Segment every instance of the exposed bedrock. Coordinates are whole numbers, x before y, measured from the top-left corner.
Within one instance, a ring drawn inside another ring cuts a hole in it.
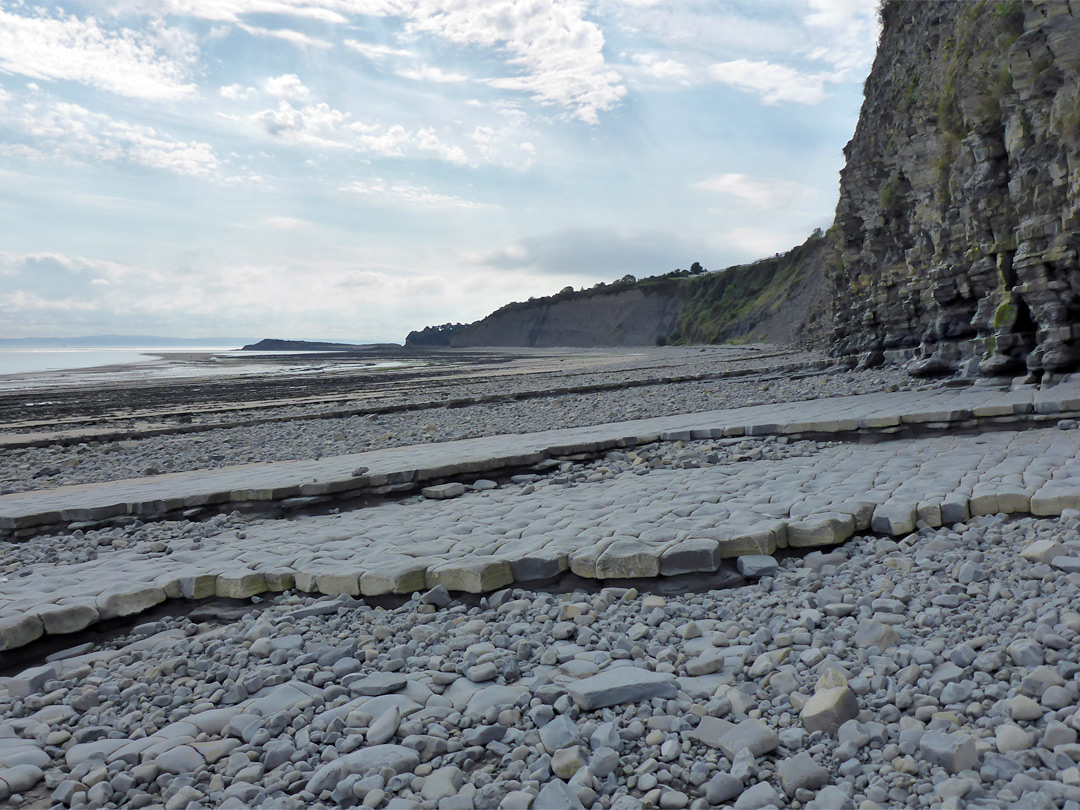
[[[836,293],[835,353],[848,364],[909,361],[914,372],[1003,375],[1055,373],[1078,367],[1080,355],[1080,2],[911,2],[904,0],[884,4],[882,38],[854,138],[848,145],[834,232],[840,257],[831,274]]]

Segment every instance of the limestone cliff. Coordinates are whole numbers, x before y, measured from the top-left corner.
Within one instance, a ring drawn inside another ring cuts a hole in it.
[[[841,258],[829,277],[835,291],[834,352],[848,363],[915,360],[914,371],[935,374],[962,368],[969,373],[998,374],[1059,372],[1077,367],[1080,353],[1080,2],[935,2],[924,0],[892,0],[882,6],[883,32],[855,135],[848,145],[833,235]]]

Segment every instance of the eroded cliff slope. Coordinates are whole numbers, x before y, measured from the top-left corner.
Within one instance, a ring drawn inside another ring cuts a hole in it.
[[[1075,368],[1080,360],[1080,211],[1080,2],[931,2],[924,0],[895,0],[884,4],[882,37],[855,135],[847,148],[834,233],[841,260],[831,274],[836,306],[835,352],[848,362],[917,361],[912,368],[929,374],[956,370],[994,374],[1055,372]]]
[[[829,240],[819,232],[791,251],[753,263],[688,277],[656,277],[579,291],[566,291],[552,296],[507,305],[481,320],[448,334],[447,342],[454,347],[493,346],[627,346],[674,342],[716,343],[734,340],[824,346],[831,321],[831,306],[821,267],[836,254]],[[409,340],[416,344],[419,333],[411,334]]]
[[[671,289],[630,289],[593,295],[553,296],[505,307],[468,327],[451,338],[451,345],[456,347],[477,346],[581,347],[604,346],[653,345],[659,337],[666,335],[673,329],[679,310],[680,296]]]

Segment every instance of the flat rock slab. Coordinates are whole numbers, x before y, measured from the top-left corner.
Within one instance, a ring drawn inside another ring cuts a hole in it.
[[[56,635],[76,632],[82,630],[98,621],[100,616],[99,612],[94,606],[87,604],[69,604],[42,611],[40,615],[45,632],[50,635]]]
[[[40,693],[47,682],[56,678],[57,670],[54,666],[47,664],[25,670],[10,680],[7,687],[9,694],[14,698],[21,698]]]
[[[767,555],[746,555],[738,558],[737,563],[739,573],[748,578],[755,578],[774,575],[779,569],[779,564],[774,557]]]
[[[655,698],[673,699],[678,691],[674,675],[654,672],[629,666],[608,668],[599,674],[578,681],[568,686],[568,692],[580,708],[586,711],[629,703],[637,703]]]
[[[397,673],[375,673],[370,675],[344,680],[343,685],[356,695],[372,697],[397,692],[405,688],[407,680],[404,676]]]
[[[507,586],[514,581],[509,561],[500,558],[483,556],[464,558],[434,566],[427,571],[426,586],[431,589],[442,585],[449,591],[459,591],[471,593],[483,593]]]
[[[780,743],[778,736],[769,726],[759,720],[751,719],[745,719],[731,728],[719,738],[717,746],[724,754],[729,759],[733,760],[742,750],[749,750],[753,756],[757,757],[776,749]]]
[[[376,596],[395,593],[402,594],[426,589],[428,563],[414,558],[393,555],[389,555],[373,568],[364,572],[359,578],[359,592],[365,596]]]
[[[677,415],[603,425],[395,448],[321,459],[245,465],[215,470],[174,473],[125,481],[60,487],[42,491],[18,493],[0,497],[0,531],[81,520],[100,520],[119,515],[159,516],[168,511],[204,505],[253,501],[276,501],[349,492],[394,482],[416,482],[536,463],[553,456],[650,442],[661,436],[669,441],[702,437],[832,432],[926,422],[929,414],[935,422],[964,420],[980,413],[991,415],[1002,409],[1014,415],[1067,412],[1080,397],[1080,383],[1069,382],[1041,392],[1005,392],[989,388],[880,393]],[[452,482],[423,488],[433,498],[453,498],[465,492],[462,484]]]
[[[591,578],[630,578],[716,570],[724,559],[743,557],[738,566],[750,573],[751,556],[768,557],[781,548],[842,542],[852,531],[875,522],[889,532],[906,531],[917,521],[933,526],[990,503],[1015,507],[1027,497],[1032,509],[1072,503],[1072,492],[1080,499],[1080,431],[1050,429],[904,439],[874,444],[842,443],[799,457],[683,469],[662,467],[642,476],[627,472],[569,488],[546,478],[447,500],[412,499],[327,515],[251,522],[242,535],[225,531],[196,547],[191,539],[177,538],[170,555],[150,554],[133,549],[114,550],[98,559],[63,565],[38,564],[25,576],[10,578],[0,595],[0,652],[52,635],[72,632],[107,618],[135,615],[167,599],[221,596],[244,598],[291,588],[347,598],[416,592],[441,587],[450,592],[488,593],[510,585],[554,577],[567,570]],[[880,622],[862,622],[854,640],[859,647],[884,651],[899,642],[885,611]],[[1080,566],[1061,545],[1024,551],[1029,556],[1071,572]],[[504,436],[483,440],[491,459],[523,437]],[[705,675],[728,666],[722,658],[712,661],[693,658],[694,674]],[[979,566],[971,565],[956,573],[960,581],[981,581]],[[439,455],[447,448],[434,444],[422,450]],[[829,605],[825,611],[850,610],[851,606]]]
[[[454,482],[424,487],[421,492],[424,498],[441,500],[459,497],[465,493],[465,487],[462,483]]]
[[[711,573],[719,569],[721,563],[718,541],[706,538],[688,539],[677,543],[664,551],[660,559],[660,573],[665,576],[671,576],[690,573]]]

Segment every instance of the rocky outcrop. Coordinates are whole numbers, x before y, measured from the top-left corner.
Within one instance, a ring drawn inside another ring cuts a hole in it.
[[[894,0],[882,6],[883,32],[856,133],[844,151],[847,158],[833,233],[841,259],[830,275],[835,295],[834,352],[848,364],[912,360],[915,373],[963,372],[990,375],[1031,372],[1034,376],[1074,369],[1080,358],[1080,2],[928,2],[924,0]]]

